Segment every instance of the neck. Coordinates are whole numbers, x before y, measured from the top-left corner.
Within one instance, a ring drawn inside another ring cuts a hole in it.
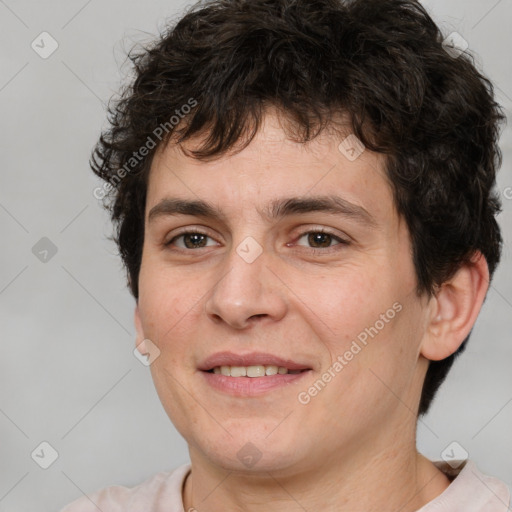
[[[380,512],[384,509],[405,512],[414,512],[441,494],[450,484],[449,479],[427,459],[417,452],[415,448],[407,450],[405,446],[394,445],[392,449],[376,452],[373,445],[372,455],[361,457],[361,451],[357,463],[349,457],[345,460],[322,458],[322,465],[298,471],[289,468],[274,471],[252,472],[229,471],[213,466],[191,450],[192,471],[185,483],[183,490],[184,510],[237,512],[241,510],[245,512],[293,512],[305,510],[321,510],[325,512],[352,512],[357,509],[369,512]]]

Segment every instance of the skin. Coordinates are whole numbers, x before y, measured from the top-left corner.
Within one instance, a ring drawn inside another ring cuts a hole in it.
[[[136,344],[143,353],[149,339],[161,352],[151,365],[153,381],[166,412],[188,444],[192,468],[183,489],[185,511],[231,511],[415,511],[442,493],[451,482],[427,459],[416,451],[416,413],[429,360],[443,359],[457,350],[476,320],[488,287],[488,267],[480,252],[432,297],[418,296],[407,223],[395,211],[391,189],[384,174],[384,157],[367,150],[352,163],[339,151],[340,135],[329,129],[305,145],[287,139],[276,112],[269,110],[255,139],[239,154],[229,153],[216,160],[200,161],[186,156],[176,144],[159,149],[151,165],[147,197],[145,235],[139,283],[140,296],[135,310]],[[197,367],[208,355],[225,349],[239,354],[259,350],[309,364],[313,371],[305,379],[258,397],[232,397],[210,387]],[[270,219],[261,214],[270,201],[281,198],[333,195],[365,208],[375,220],[374,226],[347,216],[320,211]],[[397,302],[402,308],[307,405],[296,398],[324,374],[339,355],[343,355],[362,331],[371,326]],[[207,201],[217,207],[225,217],[223,221],[188,215],[161,215],[148,222],[148,212],[165,197]],[[264,251],[253,263],[247,263],[235,250],[250,235]],[[184,237],[168,242],[191,227],[207,234],[206,246],[187,248]],[[236,453],[250,441],[262,456],[253,467],[245,467]],[[321,228],[333,233],[315,244],[306,235]],[[193,149],[202,139],[185,142],[185,149]],[[341,245],[335,236],[351,242]]]

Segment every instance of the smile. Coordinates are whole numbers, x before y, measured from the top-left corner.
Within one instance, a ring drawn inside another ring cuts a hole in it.
[[[248,377],[253,378],[277,375],[297,374],[307,370],[289,370],[285,367],[273,365],[253,365],[251,366],[217,366],[210,370],[209,371],[210,373],[219,374],[230,377]]]

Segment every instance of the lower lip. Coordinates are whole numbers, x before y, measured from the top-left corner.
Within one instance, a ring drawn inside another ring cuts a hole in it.
[[[201,372],[209,385],[215,389],[229,394],[235,396],[257,396],[273,390],[279,389],[286,385],[295,383],[311,373],[311,370],[307,370],[300,373],[294,374],[279,374],[261,377],[231,377],[204,371]]]

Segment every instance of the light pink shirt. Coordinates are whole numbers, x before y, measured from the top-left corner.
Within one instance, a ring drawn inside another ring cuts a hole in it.
[[[184,512],[182,497],[182,488],[185,478],[190,471],[190,464],[185,464],[170,472],[160,472],[133,488],[114,486],[100,490],[89,496],[84,496],[63,508],[60,512],[131,512]],[[436,461],[433,463],[453,480],[447,489],[435,499],[416,512],[507,512],[511,503],[511,490],[505,483],[496,478],[482,474],[472,461],[467,461],[454,470],[443,462]]]

